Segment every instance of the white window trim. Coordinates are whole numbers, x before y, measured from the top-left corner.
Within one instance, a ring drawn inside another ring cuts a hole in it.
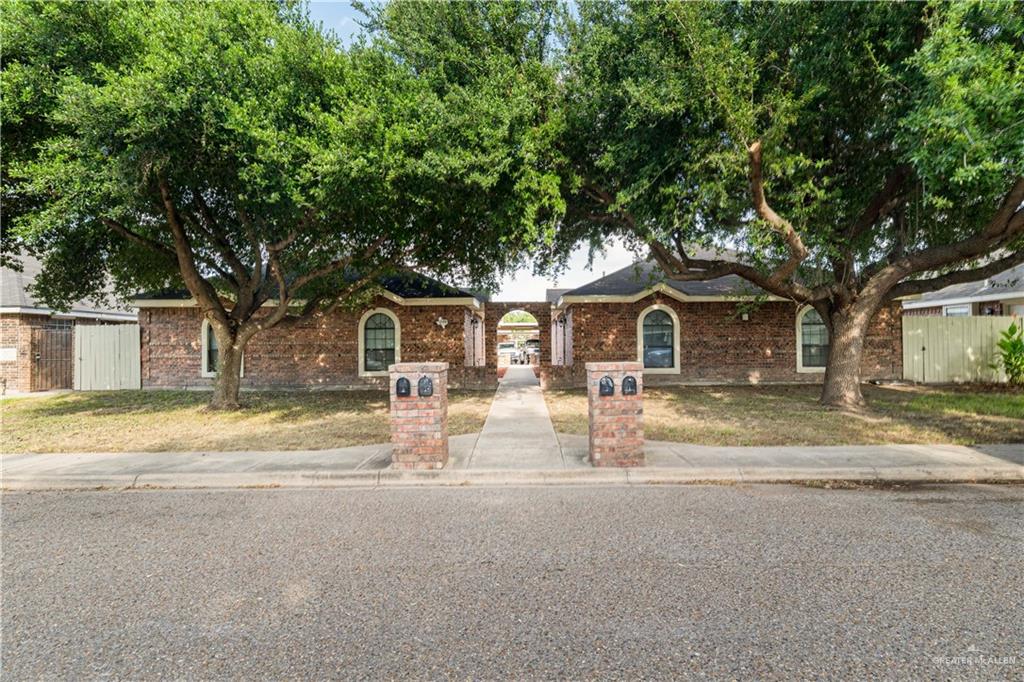
[[[804,367],[802,360],[802,321],[804,316],[810,311],[815,309],[811,306],[805,306],[798,311],[796,318],[796,371],[799,373],[824,373],[827,367]],[[828,341],[831,345],[831,334]]]
[[[951,316],[948,312],[952,309],[965,309],[967,314],[965,315],[952,315],[952,316],[965,317],[973,316],[973,306],[968,303],[963,304],[947,305],[943,305],[943,316]]]
[[[358,373],[360,377],[372,377],[389,376],[389,371],[365,371],[365,324],[372,315],[382,313],[391,319],[395,326],[395,363],[401,362],[401,325],[399,319],[391,310],[384,308],[374,308],[364,313],[358,324]]]
[[[643,366],[644,358],[644,347],[643,324],[647,315],[656,310],[667,312],[673,322],[673,368],[643,368],[644,374],[680,374],[680,335],[681,327],[677,313],[672,307],[662,304],[653,304],[642,310],[637,318],[637,359]]]
[[[201,341],[201,376],[205,378],[216,378],[216,371],[211,371],[208,367],[208,335],[213,333],[212,327],[209,321],[204,318],[202,322],[200,333]],[[245,358],[243,353],[240,370],[240,377],[244,377],[245,373]]]

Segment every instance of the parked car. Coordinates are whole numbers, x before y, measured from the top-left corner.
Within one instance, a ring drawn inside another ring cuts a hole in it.
[[[650,368],[671,368],[673,365],[673,349],[670,347],[647,347],[644,352],[644,366]]]
[[[541,345],[540,339],[532,339],[525,342],[525,355],[526,353],[525,362],[527,364],[539,364],[539,360]]]
[[[503,357],[508,361],[504,364],[515,364],[518,358],[518,354],[516,350],[514,342],[498,343],[498,356],[499,364],[503,364],[501,363]]]

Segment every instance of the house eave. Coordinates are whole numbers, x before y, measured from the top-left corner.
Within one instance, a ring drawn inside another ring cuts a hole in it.
[[[17,306],[1,306],[0,314],[12,314],[43,315],[61,319],[96,319],[108,321],[133,321],[137,319],[137,314],[133,312],[125,312],[109,311],[103,312],[93,311],[73,310],[65,312],[56,312],[48,308]]]
[[[1016,291],[1010,292],[984,294],[944,299],[904,300],[902,303],[904,309],[915,309],[967,304],[971,303],[1021,299],[1024,299],[1024,292]]]
[[[419,306],[465,306],[477,309],[481,307],[480,301],[473,297],[429,298],[407,298],[385,291],[381,295],[385,298],[400,305],[408,307]],[[135,299],[132,304],[138,308],[183,308],[196,307],[199,303],[193,298],[187,299]],[[263,304],[264,307],[273,307],[277,306],[277,301],[268,301]],[[303,305],[304,301],[296,300],[293,305]]]
[[[567,294],[560,297],[554,308],[559,309],[574,303],[633,303],[656,293],[660,293],[681,302],[738,302],[764,300],[769,301],[783,301],[787,299],[773,295],[765,295],[761,296],[745,294],[708,295],[688,295],[662,283],[633,294],[627,295],[577,295]]]

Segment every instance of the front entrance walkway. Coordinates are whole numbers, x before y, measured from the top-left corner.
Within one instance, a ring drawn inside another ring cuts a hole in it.
[[[566,467],[561,452],[538,380],[531,366],[511,365],[501,381],[484,426],[466,466],[479,469],[558,469]]]

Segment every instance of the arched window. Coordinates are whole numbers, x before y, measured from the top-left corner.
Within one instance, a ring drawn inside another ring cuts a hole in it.
[[[797,372],[819,372],[824,371],[827,364],[829,349],[829,335],[827,327],[820,315],[814,308],[806,307],[797,315]]]
[[[638,359],[643,365],[646,371],[656,373],[678,373],[680,365],[679,360],[679,321],[675,313],[670,307],[658,304],[645,309],[638,318]]]
[[[397,318],[391,311],[384,309],[375,309],[365,314],[360,322],[359,335],[359,375],[386,375],[390,365],[400,361],[400,326]]]

